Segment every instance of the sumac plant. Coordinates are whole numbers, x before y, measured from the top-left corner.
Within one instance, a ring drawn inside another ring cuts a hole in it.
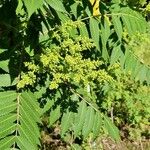
[[[120,132],[127,132],[129,137],[136,138],[149,137],[149,131],[150,106],[149,102],[150,96],[150,68],[148,63],[144,63],[143,59],[147,53],[143,37],[142,42],[145,51],[144,56],[140,58],[140,50],[138,45],[141,40],[139,36],[138,39],[132,37],[138,35],[148,35],[149,25],[145,18],[144,14],[139,7],[147,2],[133,6],[129,2],[113,0],[111,2],[95,0],[31,0],[1,0],[0,3],[0,150],[11,149],[30,150],[44,149],[45,146],[43,140],[44,133],[52,130],[58,129],[58,135],[60,140],[68,145],[70,149],[82,148],[90,140],[94,141],[99,137],[110,137],[118,143],[121,139]],[[94,148],[91,143],[90,147]]]

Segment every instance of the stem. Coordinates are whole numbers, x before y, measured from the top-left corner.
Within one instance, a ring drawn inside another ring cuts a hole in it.
[[[114,121],[113,110],[113,106],[111,109],[111,113],[110,111],[111,115],[112,124]]]
[[[96,111],[99,112],[99,110],[92,105],[92,104],[82,97],[79,93],[75,92],[72,88],[70,88],[71,92],[75,94],[83,100]]]
[[[86,17],[82,19],[79,20],[82,21],[95,17],[93,16],[90,16]]]
[[[19,117],[20,107],[19,109],[20,105],[20,92],[17,97],[17,110],[16,114],[17,112],[16,125],[15,136],[17,139],[18,133],[19,121]],[[16,146],[15,141],[13,146],[14,150]]]
[[[16,121],[16,125],[15,136],[17,139],[18,134],[19,124],[20,122],[19,121],[20,117],[19,119],[20,115],[20,96],[21,94],[17,88],[18,97],[17,95],[17,106],[16,110],[17,108],[16,112],[17,116]],[[21,49],[20,60],[19,64],[18,69],[19,70],[17,79],[18,81],[19,82],[21,78],[21,72],[23,59],[24,53],[24,49]],[[14,141],[13,148],[15,149],[16,148],[16,144]],[[23,46],[23,41],[22,44]]]

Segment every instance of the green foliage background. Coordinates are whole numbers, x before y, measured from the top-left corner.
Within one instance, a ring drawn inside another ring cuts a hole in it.
[[[149,12],[149,5],[144,1],[139,1],[133,4],[132,1],[122,1],[118,0],[106,1],[99,1],[99,15],[95,17],[90,1],[74,0],[30,0],[1,0],[0,3],[0,121],[0,149],[19,149],[23,150],[28,149],[44,149],[45,145],[42,139],[44,133],[55,128],[59,128],[59,135],[61,140],[68,145],[70,149],[83,149],[87,147],[95,148],[92,144],[97,138],[110,137],[116,142],[120,142],[121,138],[140,139],[145,138],[149,138],[150,116],[150,90],[149,86],[150,82],[150,65],[149,58],[150,54],[149,41],[149,24],[145,18]],[[77,140],[81,141],[80,145],[77,141]]]

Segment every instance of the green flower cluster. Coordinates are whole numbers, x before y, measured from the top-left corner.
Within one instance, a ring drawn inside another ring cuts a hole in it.
[[[41,57],[41,61],[43,65],[44,68],[53,76],[53,78],[50,85],[50,89],[56,89],[60,83],[71,83],[71,84],[87,86],[87,85],[95,80],[99,81],[99,83],[102,83],[104,81],[108,81],[112,79],[111,76],[109,76],[105,70],[97,69],[101,66],[102,62],[88,59],[82,59],[82,55],[74,56],[67,54],[66,55],[64,58],[61,57],[59,53],[58,52],[56,56],[55,54],[56,60],[56,61],[51,61],[52,58],[48,57],[48,55],[42,55]],[[53,52],[51,52],[49,56],[53,56]],[[48,60],[49,62],[48,64],[47,62]],[[60,61],[57,61],[58,59]],[[46,61],[45,60],[46,58]]]
[[[110,82],[113,78],[107,73],[105,69],[102,69],[103,62],[99,60],[91,60],[91,58],[85,57],[84,56],[85,53],[90,54],[88,53],[93,53],[95,46],[91,39],[87,38],[88,37],[77,36],[74,38],[71,37],[69,33],[70,30],[75,29],[82,23],[78,22],[74,22],[76,23],[69,22],[60,27],[56,27],[56,29],[53,34],[52,43],[50,47],[45,50],[44,50],[43,54],[40,55],[40,59],[38,65],[38,66],[33,63],[25,63],[25,65],[28,69],[30,71],[22,75],[22,79],[18,84],[18,88],[22,88],[27,85],[32,85],[36,82],[37,78],[36,78],[35,74],[38,74],[40,69],[40,73],[46,73],[49,75],[50,79],[49,78],[50,82],[49,88],[52,89],[56,89],[60,86],[58,85],[67,84],[72,84],[85,87],[89,84],[94,84],[95,81],[98,85],[104,82]]]
[[[36,75],[35,74],[39,71],[39,67],[34,64],[30,62],[26,62],[25,65],[26,68],[27,66],[29,71],[26,73],[22,73],[21,78],[22,79],[18,82],[17,87],[17,88],[21,89],[19,88],[23,88],[28,85],[34,85],[34,84],[36,81]]]
[[[55,39],[61,43],[63,41],[61,40],[70,39],[71,35],[74,33],[75,33],[74,36],[76,35],[76,37],[78,37],[77,28],[81,27],[83,24],[83,22],[79,21],[70,21],[72,20],[68,21],[61,26],[55,26],[57,27],[53,30],[55,31],[53,34],[52,38],[57,38]]]
[[[150,12],[150,2],[146,7],[146,11],[149,12]]]

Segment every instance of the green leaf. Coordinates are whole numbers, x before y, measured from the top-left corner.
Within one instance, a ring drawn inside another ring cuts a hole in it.
[[[88,107],[86,114],[86,116],[82,131],[82,134],[85,139],[87,138],[89,134],[92,130],[92,129],[94,122],[94,117],[95,113],[92,107]]]
[[[121,41],[122,37],[122,32],[123,34],[122,27],[122,22],[121,24],[120,16],[112,15],[112,20],[114,27],[115,30],[120,41]]]
[[[120,139],[119,130],[117,128],[107,116],[104,116],[104,126],[106,130],[107,130],[109,135],[116,141],[120,141]]]
[[[60,117],[61,115],[60,109],[60,105],[59,104],[56,108],[51,110],[49,120],[49,126],[53,125]]]
[[[79,135],[79,134],[82,129],[86,116],[87,106],[85,102],[83,101],[79,103],[78,113],[75,115],[75,119],[73,127],[73,129],[75,137]]]
[[[7,72],[8,73],[9,73],[8,62],[10,61],[6,60],[4,61],[0,61],[0,68]]]
[[[19,14],[24,15],[25,11],[24,13],[23,4],[23,0],[18,0],[18,5],[17,6],[16,13]]]
[[[76,18],[77,18],[78,12],[77,11],[78,7],[77,9],[78,5],[78,3],[76,2],[70,6],[71,10],[71,11]]]
[[[19,136],[17,139],[17,143],[20,149],[23,150],[28,150],[30,146],[30,149],[35,150],[37,150],[33,145],[28,142],[28,140],[25,140],[27,139],[22,136]]]
[[[20,102],[25,103],[26,103],[30,111],[31,109],[32,113],[30,115],[34,114],[32,115],[34,116],[36,120],[38,120],[39,123],[40,121],[39,117],[41,113],[41,109],[39,109],[39,105],[36,98],[34,94],[29,91],[30,92],[26,92],[22,93],[21,97],[22,101]],[[34,109],[34,113],[33,111]]]
[[[34,94],[37,99],[41,98],[44,93],[46,93],[46,89],[48,88],[45,87],[41,87],[43,88],[37,88],[38,91],[34,92]]]
[[[63,13],[58,11],[57,13],[60,20],[61,20],[62,24],[67,22],[70,21],[70,18],[66,15]]]
[[[9,124],[9,123],[13,125],[13,123],[16,119],[17,115],[16,117],[16,114],[11,115],[9,114],[5,115],[4,115],[0,117],[0,121],[1,119],[0,124],[0,132],[2,130],[5,125]]]
[[[131,72],[131,77],[136,80],[139,80],[142,84],[145,80],[148,84],[149,83],[149,79],[147,75],[148,71],[149,71],[149,67],[148,67],[140,62],[140,61],[131,51],[127,50],[126,51],[124,56],[122,56],[122,59],[120,56],[120,61],[122,61],[123,70],[124,68],[126,72],[130,72],[129,71]]]
[[[41,7],[42,7],[44,1],[42,0],[23,0],[24,3],[27,9],[28,13],[28,17],[30,17],[35,11]]]
[[[147,74],[147,82],[149,86],[150,84],[150,69],[148,69]]]
[[[67,112],[63,114],[63,116],[61,120],[61,136],[63,137],[66,132],[66,130],[67,132],[72,125],[73,123],[74,116],[73,112],[69,112],[69,109]]]
[[[145,65],[141,65],[141,67],[140,67],[138,72],[136,76],[136,78],[140,80],[141,84],[145,81],[146,81],[146,77],[147,71],[148,71],[146,66]]]
[[[120,45],[118,46],[113,48],[110,60],[110,64],[112,65],[118,61],[121,56],[121,49]]]
[[[5,138],[1,140],[0,141],[0,149],[3,150],[8,149],[12,144],[13,142],[14,144],[15,138],[14,136],[10,136]]]
[[[20,136],[19,135],[18,139],[15,140],[21,139],[19,138],[23,139],[22,138],[26,139],[23,141],[27,142],[25,141],[28,141],[28,145],[32,145],[30,146],[35,148],[33,149],[37,149],[37,145],[33,142],[35,141],[31,141],[33,140],[31,139],[29,134],[28,136],[27,133],[25,129],[20,126],[18,127],[20,128],[18,128]],[[27,143],[25,143],[25,144],[26,144]]]
[[[40,136],[39,132],[37,135],[36,132],[34,131],[37,131],[33,128],[31,128],[31,125],[27,123],[25,119],[23,118],[24,119],[20,119],[21,126],[20,127],[18,131],[20,132],[18,133],[21,133],[23,129],[24,131],[25,132],[27,137],[28,137],[28,140],[32,141],[33,145],[34,143],[36,147],[36,144],[40,145],[40,141],[39,140],[37,137],[41,137]],[[35,125],[34,127],[38,128],[39,127]]]
[[[134,67],[134,72],[133,70],[132,75],[135,79],[142,66],[140,62],[136,60],[136,65]],[[125,63],[125,68],[127,66]]]
[[[122,19],[124,24],[130,36],[132,36],[134,34],[131,23],[130,18],[128,16],[124,16],[123,14]]]
[[[37,100],[34,96],[34,94],[30,92],[17,93],[13,91],[10,91],[6,92],[0,92],[0,121],[1,119],[0,126],[0,140],[1,146],[0,144],[0,149],[8,149],[14,145],[15,142],[18,146],[21,146],[19,148],[27,149],[28,148],[24,146],[28,144],[33,149],[37,150],[37,145],[41,145],[39,139],[40,135],[38,127],[37,122],[40,123],[40,115]]]
[[[80,31],[80,35],[84,37],[89,37],[89,35],[85,24],[82,24],[79,29]]]
[[[96,113],[94,117],[94,121],[92,122],[94,122],[93,129],[93,134],[94,138],[95,138],[99,135],[101,126],[102,126],[102,118],[99,112],[96,112]]]
[[[4,87],[9,86],[15,85],[17,82],[16,78],[13,82],[12,82],[9,74],[0,74],[0,86]]]
[[[15,102],[11,102],[13,103],[8,103],[3,106],[3,108],[1,105],[0,110],[0,116],[5,115],[15,110],[17,105]]]
[[[63,7],[63,3],[59,0],[46,0],[46,2],[56,11],[58,11],[66,13],[68,12],[66,11],[64,5]]]
[[[131,71],[132,65],[132,60],[133,62],[132,56],[129,51],[126,50],[125,55],[125,70],[128,71],[126,72]]]
[[[42,110],[42,114],[43,114],[47,111],[51,109],[51,108],[54,104],[54,100],[52,99],[47,99],[47,103],[45,104],[43,109]]]
[[[107,49],[107,42],[109,38],[110,34],[111,36],[110,27],[109,22],[110,24],[110,22],[108,17],[106,16],[105,15],[103,19],[102,17],[101,30],[101,34],[102,48],[102,57],[106,60],[108,60],[109,56]]]
[[[4,125],[0,132],[0,139],[6,138],[7,136],[7,135],[11,134],[15,131],[16,127],[17,126],[11,123],[8,123],[10,124],[6,124],[5,127]]]
[[[0,107],[1,107],[6,104],[10,102],[12,103],[16,98],[17,97],[17,93],[13,91],[8,91],[6,92],[0,92]]]
[[[122,7],[120,10],[120,14],[123,22],[130,36],[131,36],[135,33],[138,32],[142,32],[140,33],[146,32],[147,26],[148,28],[146,21],[143,16],[139,13],[127,7]]]
[[[94,18],[90,18],[90,30],[91,36],[98,50],[100,50],[99,41],[100,36],[99,35],[100,31],[99,26],[99,21],[98,20]]]

